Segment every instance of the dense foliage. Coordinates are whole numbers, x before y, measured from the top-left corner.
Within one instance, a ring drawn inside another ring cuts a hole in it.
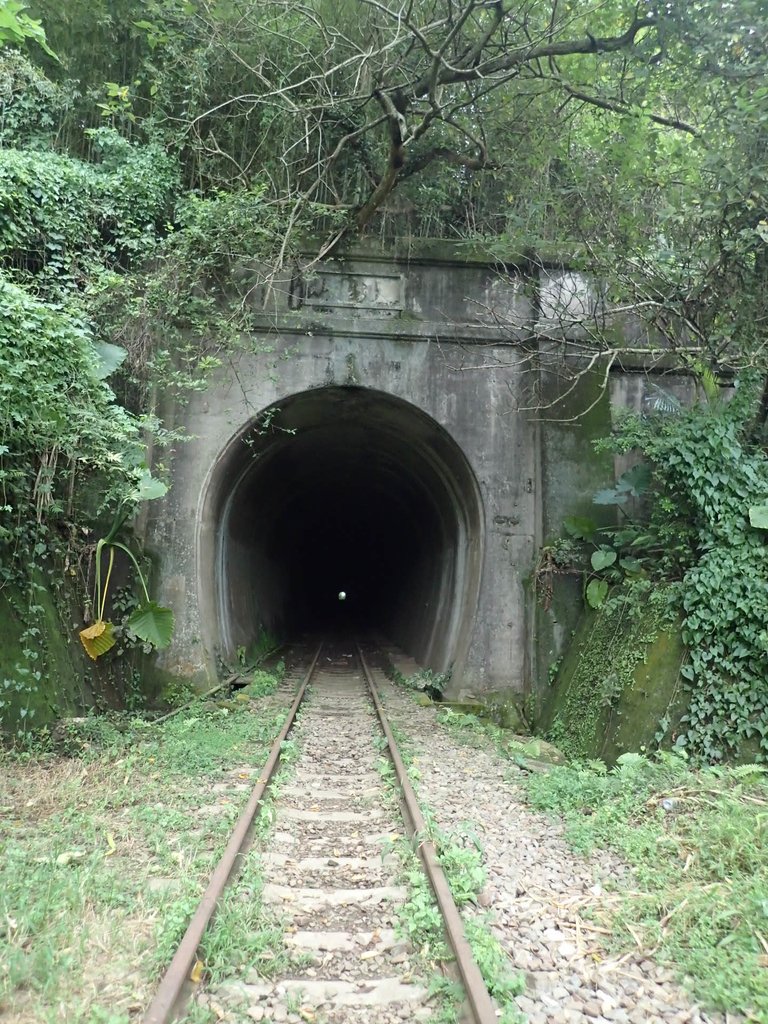
[[[761,507],[768,495],[768,463],[763,450],[750,439],[753,406],[746,386],[731,402],[716,401],[678,414],[629,420],[619,432],[614,444],[621,451],[638,450],[651,462],[653,473],[648,500],[653,506],[649,519],[618,531],[618,540],[638,561],[638,569],[658,578],[678,576],[684,638],[691,658],[682,670],[692,695],[679,742],[710,760],[719,760],[742,749],[768,760],[768,696],[765,685],[765,667],[768,654],[768,550],[764,531],[752,525],[749,510]]]
[[[4,573],[22,584],[29,578],[29,522],[47,532],[40,558],[53,554],[52,537],[61,539],[66,564],[78,561],[100,515],[104,532],[136,502],[147,430],[160,447],[168,437],[148,413],[154,383],[178,390],[204,386],[205,372],[247,340],[251,307],[269,291],[270,276],[303,252],[331,252],[366,231],[388,238],[402,232],[473,239],[502,263],[559,258],[598,273],[608,299],[647,323],[653,343],[702,380],[728,379],[748,367],[768,381],[764,326],[768,312],[768,174],[765,167],[768,17],[761,0],[652,4],[547,0],[532,3],[432,0],[403,8],[374,0],[296,5],[280,0],[0,0],[0,263],[9,312],[2,358],[12,390],[4,417]],[[671,576],[711,594],[737,573],[740,587],[756,586],[763,560],[762,537],[723,508],[691,506],[692,522],[656,515],[656,547]],[[658,512],[701,483],[653,443],[700,453],[734,501],[748,462],[762,481],[761,453],[718,413],[712,430],[679,416],[673,429],[701,429],[706,445],[651,424],[638,444],[657,465]],[[715,671],[718,648],[700,640],[710,621],[689,594],[687,636],[709,655],[691,668],[709,705],[730,681],[723,726],[707,726],[706,753],[718,757],[749,732],[761,634],[728,633],[728,664]],[[582,348],[607,367],[626,343],[608,323],[588,323]],[[768,386],[757,384],[750,435],[759,443],[768,415]],[[47,388],[69,400],[67,422],[41,394]],[[51,360],[50,380],[28,380],[30,366]],[[245,264],[251,281],[244,297],[231,287]],[[25,323],[45,322],[33,342]],[[732,590],[735,610],[752,600]],[[641,553],[621,552],[625,565]]]
[[[102,364],[87,326],[62,308],[43,302],[6,279],[0,278],[0,298],[4,315],[0,324],[0,444],[4,518],[0,525],[0,542],[15,545],[54,516],[61,515],[72,521],[87,498],[80,493],[81,472],[98,469],[104,480],[102,501],[108,502],[111,492],[119,492],[143,457],[137,421],[115,402],[114,394],[101,377]],[[4,559],[3,573],[11,572],[11,561]],[[35,503],[35,514],[29,517],[29,498]]]
[[[765,686],[765,665],[768,652],[768,547],[766,543],[768,467],[763,446],[756,442],[756,381],[745,374],[731,400],[713,393],[710,399],[683,410],[669,395],[665,410],[627,416],[598,448],[645,458],[609,488],[594,494],[596,505],[615,506],[621,518],[618,526],[599,527],[592,518],[573,516],[565,520],[565,531],[574,539],[551,546],[540,574],[562,566],[584,572],[586,604],[601,611],[570,686],[569,701],[601,702],[594,685],[594,671],[615,680],[617,697],[632,682],[634,670],[659,630],[617,628],[613,620],[640,623],[655,603],[662,619],[679,616],[689,656],[680,671],[689,695],[681,726],[674,722],[676,744],[711,762],[735,756],[768,760],[768,697]],[[595,715],[578,715],[572,707],[568,739],[582,755],[591,745],[578,742],[595,730]],[[669,739],[670,719],[664,715],[657,739]]]
[[[0,251],[5,269],[15,271],[17,279],[48,293],[76,289],[86,290],[97,283],[100,270],[126,266],[133,257],[143,256],[172,213],[177,174],[177,163],[157,146],[134,146],[109,129],[103,128],[91,133],[99,158],[98,164],[86,163],[61,154],[16,148],[0,150]]]

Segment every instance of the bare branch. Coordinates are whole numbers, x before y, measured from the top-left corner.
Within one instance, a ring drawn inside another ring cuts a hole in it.
[[[692,125],[680,119],[668,117],[647,111],[636,111],[628,104],[621,100],[612,100],[588,94],[568,84],[565,80],[556,78],[557,84],[572,98],[604,110],[623,115],[638,113],[642,116],[660,125],[685,132],[697,138],[701,137],[700,132]]]
[[[589,35],[583,40],[552,41],[531,47],[519,48],[470,67],[444,70],[439,77],[439,84],[443,85],[484,79],[531,63],[537,60],[552,57],[594,53],[595,54],[615,52],[632,46],[637,36],[643,29],[655,26],[658,22],[655,14],[644,17],[636,17],[626,31],[619,36],[599,38]],[[412,86],[413,96],[425,96],[429,89],[429,76],[423,76]]]

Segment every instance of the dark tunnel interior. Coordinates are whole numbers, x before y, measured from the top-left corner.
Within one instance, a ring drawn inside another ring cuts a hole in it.
[[[284,640],[303,636],[385,636],[422,663],[441,670],[449,666],[472,617],[478,584],[482,518],[474,475],[457,445],[435,421],[404,401],[359,387],[333,387],[301,393],[268,410],[229,447],[218,468],[219,514],[218,590],[222,637],[226,647],[251,646],[262,629]]]

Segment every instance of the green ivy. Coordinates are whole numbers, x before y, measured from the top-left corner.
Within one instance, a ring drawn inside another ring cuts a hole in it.
[[[627,419],[610,444],[617,451],[639,450],[653,467],[652,510],[643,532],[648,544],[658,543],[660,535],[687,552],[666,565],[668,572],[674,564],[682,573],[680,605],[683,613],[683,638],[690,651],[690,661],[682,670],[690,691],[690,706],[678,744],[713,762],[748,751],[762,761],[768,759],[768,689],[765,684],[768,649],[768,548],[765,533],[751,525],[749,509],[764,504],[768,495],[768,464],[763,450],[750,442],[749,433],[753,410],[753,391],[746,380],[731,402],[711,402],[674,415]],[[662,562],[648,574],[657,578],[666,568]]]
[[[103,475],[105,499],[132,482],[143,454],[138,421],[115,402],[113,391],[98,375],[99,358],[87,325],[60,307],[42,301],[0,275],[0,418],[0,544],[13,544],[25,520],[40,525],[62,515],[72,520],[83,499],[80,488],[84,472],[98,472]],[[2,560],[6,571],[10,562]]]
[[[100,271],[123,266],[152,247],[158,230],[172,215],[174,194],[178,177],[175,161],[154,145],[133,146],[110,129],[103,128],[90,133],[101,162],[90,164],[57,153],[18,149],[0,149],[0,265],[39,291],[58,293],[89,288]]]
[[[71,83],[65,87],[52,82],[20,52],[14,49],[1,49],[0,55],[0,143],[4,146],[14,146],[32,149],[50,149],[50,139],[56,134],[58,124],[74,99],[75,89]]]
[[[144,453],[139,420],[119,405],[101,373],[101,363],[87,324],[60,305],[46,303],[0,274],[0,469],[0,586],[23,630],[19,644],[19,657],[13,673],[0,680],[0,691],[16,695],[14,701],[0,700],[0,719],[15,732],[32,726],[30,702],[47,677],[44,636],[51,623],[40,593],[44,588],[60,607],[63,632],[71,628],[72,615],[68,596],[62,592],[62,580],[76,582],[87,563],[80,560],[91,540],[91,530],[100,517],[110,517],[136,489]],[[57,685],[53,679],[45,684],[53,700]],[[19,722],[7,719],[16,706]]]
[[[158,495],[143,492],[146,433],[152,434],[156,453],[179,437],[144,412],[154,382],[183,401],[185,391],[206,387],[207,371],[218,364],[218,352],[242,345],[251,320],[251,295],[231,295],[232,269],[247,265],[246,291],[259,276],[256,269],[283,236],[279,213],[266,207],[261,186],[204,197],[189,193],[180,200],[179,161],[156,143],[129,141],[112,128],[87,129],[90,162],[56,151],[54,133],[63,108],[74,99],[67,83],[55,87],[19,54],[0,53],[0,146],[0,194],[0,534],[0,583],[29,639],[41,633],[36,588],[47,578],[57,594],[63,633],[72,629],[72,583],[88,624],[80,639],[91,658],[122,649],[123,626],[106,619],[107,582],[94,609],[92,599],[94,542],[101,532],[111,560],[115,547],[132,560],[135,553],[117,537],[140,500]],[[0,681],[21,706],[33,687],[56,690],[35,644],[25,640],[13,676]],[[145,584],[143,602],[123,625],[145,642],[168,643],[171,617],[150,600]],[[108,672],[115,691],[128,665],[119,667],[112,652]],[[19,723],[8,720],[10,703],[0,701],[0,719],[15,732]],[[96,577],[110,570],[96,558]]]

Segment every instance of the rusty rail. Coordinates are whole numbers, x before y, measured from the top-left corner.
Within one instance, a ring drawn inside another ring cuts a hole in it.
[[[440,864],[434,843],[426,837],[426,823],[380,699],[369,668],[359,644],[357,644],[357,653],[382,730],[387,740],[389,756],[392,762],[400,789],[404,814],[411,836],[417,843],[417,850],[440,911],[448,941],[452,950],[469,1005],[476,1024],[496,1024],[498,1019],[492,1000],[468,942],[461,917],[452,895],[449,884]]]
[[[267,789],[279,765],[282,744],[288,736],[315,670],[323,644],[316,651],[279,734],[274,742],[263,770],[238,821],[194,915],[143,1019],[143,1024],[170,1024],[182,1010],[191,985],[191,975],[204,934],[213,917],[224,889],[236,871],[250,835],[252,825]],[[474,958],[447,880],[440,864],[434,843],[426,837],[426,823],[364,655],[358,643],[357,655],[388,749],[401,793],[403,815],[407,831],[415,844],[442,917],[447,939],[454,955],[458,971],[475,1024],[496,1024],[497,1018],[495,1007]]]
[[[228,843],[194,915],[143,1019],[143,1024],[166,1024],[174,1020],[181,1007],[203,936],[215,913],[218,902],[226,886],[239,864],[255,818],[267,789],[279,765],[282,745],[290,732],[312,676],[322,648],[322,643],[318,648],[287,715],[281,730],[273,744],[265,766],[231,835]]]

